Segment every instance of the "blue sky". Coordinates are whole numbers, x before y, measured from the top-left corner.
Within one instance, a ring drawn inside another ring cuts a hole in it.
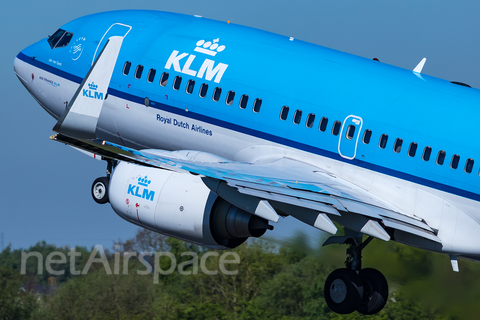
[[[112,246],[112,241],[120,238],[124,240],[134,235],[137,228],[118,217],[108,205],[98,205],[91,199],[90,186],[96,177],[104,175],[105,164],[90,158],[66,146],[49,140],[55,122],[32,98],[17,79],[13,71],[13,58],[23,48],[51,34],[63,24],[80,16],[103,11],[123,9],[149,9],[201,15],[208,18],[245,25],[296,38],[368,58],[378,57],[381,62],[412,70],[423,57],[428,57],[423,73],[446,79],[465,82],[480,89],[480,44],[478,39],[480,2],[468,1],[422,0],[418,1],[404,0],[400,1],[316,0],[295,1],[291,0],[245,0],[241,1],[197,0],[130,1],[118,0],[64,2],[60,1],[28,0],[15,2],[2,1],[0,13],[1,46],[0,55],[0,91],[2,98],[0,122],[1,145],[0,186],[0,233],[4,233],[5,244],[11,243],[14,248],[27,247],[43,240],[57,245]],[[285,231],[290,224],[282,222],[274,233],[278,238],[289,233]],[[310,229],[309,235],[321,234]],[[294,228],[301,228],[300,224],[293,223]]]

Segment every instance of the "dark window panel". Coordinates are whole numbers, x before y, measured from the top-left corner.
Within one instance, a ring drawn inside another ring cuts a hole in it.
[[[365,130],[362,141],[363,141],[364,144],[369,144],[370,140],[371,140],[372,132],[370,129],[366,129],[368,130]]]
[[[153,82],[156,74],[156,70],[154,69],[150,69],[147,77],[147,81],[151,83]]]
[[[208,90],[208,84],[203,83],[201,86],[199,93],[199,95],[201,98],[205,98],[206,95]]]
[[[52,49],[55,48],[55,47],[59,41],[63,36],[66,31],[62,29],[58,29],[53,35],[49,37],[48,42],[50,46]]]
[[[255,99],[253,107],[253,112],[257,113],[259,112],[261,107],[262,101],[262,100],[258,98],[256,99]]]
[[[144,67],[142,65],[138,65],[135,72],[135,77],[136,79],[140,79],[142,75]]]
[[[124,75],[128,75],[131,67],[131,62],[127,61],[128,62],[125,62],[123,69],[123,71],[122,71]]]
[[[179,90],[182,80],[182,77],[180,76],[176,76],[174,79],[173,85],[173,89],[175,90]]]
[[[245,109],[247,105],[248,99],[248,95],[242,95],[240,100],[239,102],[239,106],[241,109]]]
[[[418,143],[412,142],[409,147],[408,154],[411,157],[415,157],[418,145],[416,144]]]
[[[384,134],[382,134],[380,138],[379,145],[379,146],[381,149],[385,149],[388,141],[388,135]]]
[[[322,117],[322,118],[319,125],[319,130],[323,132],[325,132],[328,124],[328,118],[324,117]]]
[[[192,94],[193,90],[194,90],[195,82],[194,80],[189,80],[187,83],[186,89],[186,93],[188,94]]]
[[[297,109],[294,114],[293,119],[293,123],[295,124],[299,124],[301,120],[302,114],[302,110]]]
[[[474,161],[474,160],[469,158],[466,162],[465,168],[465,172],[467,173],[471,173],[473,171]]]
[[[451,163],[450,165],[452,169],[457,169],[458,167],[459,162],[460,160],[460,156],[455,154],[452,158]]]
[[[226,104],[230,106],[231,105],[232,105],[234,100],[235,94],[235,92],[233,91],[229,91],[227,94],[226,100]]]
[[[393,149],[395,153],[399,153],[401,150],[403,144],[403,140],[399,138],[397,138],[394,144],[394,148]]]
[[[335,121],[332,128],[332,134],[336,136],[338,135],[341,127],[341,122],[339,121]]]
[[[68,32],[63,35],[63,37],[58,42],[55,47],[56,48],[66,47],[70,42],[73,36],[73,34]]]
[[[285,121],[287,119],[289,111],[289,107],[287,106],[283,106],[281,110],[280,117],[280,119]]]
[[[307,128],[312,128],[313,125],[315,120],[315,114],[311,113],[307,116],[306,125]]]
[[[222,90],[222,89],[218,87],[217,86],[214,90],[212,97],[213,101],[218,102],[220,98]]]
[[[443,165],[444,163],[445,158],[446,156],[446,152],[442,150],[438,152],[436,163],[439,165]]]
[[[167,84],[169,76],[169,73],[165,72],[163,72],[160,80],[160,86],[161,86],[165,87]]]
[[[425,161],[429,161],[431,155],[432,149],[433,148],[426,146],[428,147],[425,147],[422,157],[423,160]]]
[[[349,125],[347,128],[346,133],[346,137],[348,140],[352,140],[354,136],[356,128],[354,125]]]

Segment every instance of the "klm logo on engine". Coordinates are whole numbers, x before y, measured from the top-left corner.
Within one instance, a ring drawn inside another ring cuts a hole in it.
[[[98,85],[94,85],[96,84],[93,82],[88,84],[89,89],[83,89],[83,96],[86,97],[100,100],[104,100],[104,97],[102,92],[98,92],[97,89],[98,89]]]
[[[176,72],[180,72],[194,77],[203,78],[208,81],[214,80],[214,82],[219,83],[228,66],[227,64],[221,63],[216,64],[215,60],[205,59],[197,71],[192,66],[197,55],[186,53],[181,53],[176,50],[174,50],[167,61],[165,67],[167,69],[173,68]],[[199,40],[196,44],[195,52],[197,52],[214,57],[219,53],[225,50],[225,45],[219,45],[219,38],[212,41]]]
[[[129,184],[127,194],[131,195],[148,200],[153,201],[155,193],[155,191],[147,189],[150,184],[152,180],[148,180],[147,176],[143,177],[145,178],[138,178],[138,180],[137,184]]]

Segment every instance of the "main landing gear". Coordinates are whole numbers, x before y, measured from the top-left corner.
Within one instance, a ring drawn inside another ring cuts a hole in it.
[[[116,164],[115,160],[108,159],[107,162],[107,171],[106,169],[107,177],[100,177],[95,180],[92,185],[91,189],[91,193],[94,201],[100,204],[106,204],[109,200],[108,194],[108,190],[111,172]]]
[[[347,252],[346,268],[337,269],[328,276],[325,283],[324,292],[325,299],[327,304],[332,311],[341,314],[346,314],[351,313],[355,310],[365,315],[371,315],[377,313],[383,309],[386,303],[388,296],[388,284],[382,273],[375,269],[369,268],[361,269],[361,252],[374,238],[369,236],[362,244],[362,234],[357,234],[352,237],[348,236],[342,237],[332,237],[327,240],[324,245],[335,243],[343,243],[349,245]]]

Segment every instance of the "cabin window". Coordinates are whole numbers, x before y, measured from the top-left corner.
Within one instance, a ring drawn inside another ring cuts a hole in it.
[[[147,77],[147,81],[151,83],[153,82],[156,74],[156,70],[154,69],[150,69]]]
[[[235,95],[235,92],[233,91],[229,91],[227,94],[226,101],[225,101],[228,106],[229,104],[229,106],[233,104],[234,99]]]
[[[363,141],[364,144],[369,144],[371,138],[372,132],[370,129],[366,129],[368,130],[365,130],[362,141]]]
[[[339,121],[335,121],[332,128],[332,134],[336,136],[338,135],[340,130],[341,124],[341,122]]]
[[[439,165],[443,165],[446,155],[446,152],[442,150],[438,152],[436,163]]]
[[[429,161],[431,155],[432,149],[433,148],[426,146],[428,147],[425,147],[422,157],[423,160],[425,161]]]
[[[240,100],[239,102],[239,106],[241,109],[245,109],[247,105],[248,99],[248,95],[242,95]]]
[[[457,169],[458,167],[458,165],[460,160],[460,156],[456,154],[454,155],[453,155],[450,165],[452,169]]]
[[[164,87],[166,86],[168,81],[169,75],[167,72],[163,72],[160,80],[160,86]]]
[[[142,65],[138,65],[135,72],[135,77],[136,79],[140,79],[142,75],[144,67]]]
[[[218,87],[217,86],[214,90],[212,97],[213,101],[218,102],[220,98],[222,90],[222,89]]]
[[[124,75],[128,75],[131,67],[131,62],[127,61],[128,62],[125,62],[123,69],[123,71],[122,71]]]
[[[388,135],[384,134],[382,134],[380,138],[379,145],[379,146],[381,149],[385,149],[387,144],[388,139]]]
[[[322,117],[322,119],[320,121],[319,125],[319,129],[321,132],[325,132],[328,124],[328,118],[324,117]]]
[[[408,151],[408,155],[411,157],[414,157],[416,153],[417,147],[418,147],[417,143],[413,142],[412,142],[409,147]]]
[[[173,85],[173,89],[175,90],[179,90],[182,80],[182,77],[181,76],[177,76],[174,78]]]
[[[287,119],[289,111],[289,107],[287,106],[283,106],[281,110],[280,117],[281,120],[285,121]]]
[[[306,127],[308,128],[312,128],[312,127],[314,123],[315,118],[315,114],[310,113],[307,117],[306,123]]]
[[[194,80],[189,80],[187,83],[186,89],[186,93],[188,94],[192,94],[193,90],[194,90],[195,82]]]
[[[346,133],[346,137],[348,140],[352,140],[354,136],[356,128],[354,125],[349,125],[347,128]]]
[[[301,120],[302,115],[302,111],[298,109],[297,109],[294,114],[293,119],[293,123],[295,124],[299,124]]]
[[[204,83],[202,83],[202,85],[200,87],[200,91],[198,92],[198,96],[201,98],[205,98],[207,95],[208,88],[208,84]]]
[[[258,98],[256,99],[255,99],[253,107],[253,112],[257,113],[259,112],[261,107],[262,101],[262,100]]]
[[[473,169],[474,161],[474,160],[470,158],[468,159],[467,159],[465,167],[465,172],[467,173],[471,173]]]
[[[394,144],[394,148],[393,149],[395,153],[399,153],[401,150],[403,144],[403,140],[399,138],[397,138]]]

